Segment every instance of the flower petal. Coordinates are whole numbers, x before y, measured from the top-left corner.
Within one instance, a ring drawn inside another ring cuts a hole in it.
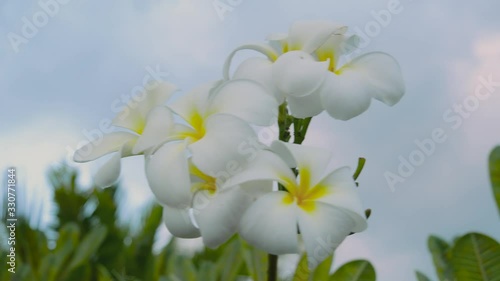
[[[150,157],[146,163],[146,174],[149,185],[154,195],[162,204],[166,204],[173,207],[184,208],[190,206],[192,197],[190,177],[187,158],[186,145],[182,142],[168,142],[160,148]]]
[[[288,96],[287,101],[290,108],[290,114],[297,118],[306,118],[315,116],[319,114],[324,110],[321,102],[321,98],[318,91],[316,91],[309,95],[301,97]]]
[[[329,191],[326,196],[317,199],[317,201],[323,202],[345,210],[355,222],[353,232],[360,232],[366,229],[367,224],[361,202],[355,182],[353,178],[353,174],[348,167],[343,167],[334,171],[325,177],[319,184],[320,185],[326,187]]]
[[[205,120],[205,134],[201,139],[194,143],[189,145],[188,147],[192,153],[192,161],[202,172],[213,177],[227,177],[248,161],[248,155],[241,152],[241,147],[257,137],[252,128],[244,121],[237,117],[225,114],[216,114],[209,117]]]
[[[314,268],[334,252],[334,251],[340,244],[351,232],[355,224],[354,220],[343,210],[320,202],[316,202],[314,212],[308,212],[301,209],[298,210],[298,223],[301,235],[306,249],[309,267]]]
[[[141,134],[146,123],[146,118],[149,112],[155,107],[164,104],[178,88],[174,84],[164,82],[163,83],[155,84],[152,89],[148,89],[141,95],[137,95],[131,98],[127,105],[124,108],[114,119],[112,124],[121,127],[129,129],[140,134]]]
[[[277,109],[279,105],[273,94],[261,85],[251,80],[241,79],[236,80],[231,80],[221,85],[211,96],[209,111],[210,114],[223,113],[233,115],[253,124],[264,126],[268,126],[276,122],[278,113]]]
[[[195,219],[199,227],[204,244],[208,247],[213,248],[217,247],[228,240],[237,231],[239,222],[244,212],[252,202],[251,197],[245,194],[238,186],[230,189],[219,192],[212,195],[207,191],[198,191],[194,198],[193,210]]]
[[[277,61],[273,64],[272,75],[278,89],[287,95],[299,97],[308,95],[319,89],[326,77],[328,71],[329,61],[319,62],[306,52],[298,51],[291,51],[280,56]]]
[[[262,150],[256,153],[256,157],[243,166],[243,171],[236,174],[223,183],[222,187],[224,188],[245,183],[247,183],[265,180],[275,180],[284,183],[295,182],[295,176],[287,163],[282,160],[279,156],[272,152],[267,150]],[[252,185],[245,185],[244,187],[252,188]]]
[[[133,153],[137,154],[142,152],[157,145],[158,145],[166,140],[172,135],[174,126],[174,121],[172,113],[167,107],[163,106],[158,106],[153,109],[148,115],[146,125],[144,130],[142,134],[138,139],[136,145],[134,146]]]
[[[184,238],[195,238],[200,237],[200,231],[193,224],[189,215],[189,209],[181,209],[167,206],[163,206],[163,219],[165,224],[167,228],[171,234],[177,237]]]
[[[309,186],[311,187],[316,185],[324,177],[325,169],[332,157],[331,152],[325,149],[314,147],[295,144],[282,142],[283,141],[274,141],[270,148],[284,159],[288,159],[287,162],[296,164],[294,166],[298,168],[299,174],[302,173],[307,172],[309,177]],[[292,163],[291,159],[295,160]]]
[[[276,87],[272,78],[272,62],[264,58],[257,57],[255,58],[251,58],[244,61],[239,65],[234,74],[233,79],[248,79],[256,82],[260,84],[266,88],[270,93],[272,93],[277,100],[279,104],[283,103],[284,99],[284,94]]]
[[[371,97],[369,93],[370,89],[366,83],[363,83],[363,79],[358,72],[351,71],[347,72],[347,71],[339,75],[331,73],[325,81],[320,90],[320,94],[323,105],[325,109],[333,118],[343,120],[348,120],[359,115],[368,109],[371,101]]]
[[[80,163],[91,161],[101,157],[112,152],[120,150],[126,142],[137,140],[138,136],[128,132],[114,132],[109,134],[104,135],[100,140],[95,140],[85,145],[80,148],[74,153],[73,160]]]
[[[213,81],[200,85],[193,89],[189,92],[178,99],[169,106],[174,112],[180,116],[185,120],[189,122],[193,117],[193,115],[198,114],[204,116],[209,101],[209,97],[211,90],[215,88],[219,85],[221,81]]]
[[[109,187],[115,183],[118,179],[120,175],[121,167],[121,158],[126,157],[133,155],[131,151],[135,141],[130,141],[122,146],[119,151],[112,156],[104,165],[100,167],[94,177],[94,181],[95,185],[101,188]]]
[[[230,54],[227,58],[224,64],[223,70],[223,74],[224,80],[229,80],[230,78],[230,74],[229,74],[232,61],[233,58],[238,51],[243,50],[254,50],[261,53],[265,55],[270,59],[268,60],[274,61],[277,59],[278,55],[276,51],[269,45],[260,43],[256,43],[254,44],[246,44],[239,47],[234,50]]]
[[[334,35],[340,35],[345,33],[348,27],[328,21],[323,21],[319,20],[317,21],[298,21],[291,25],[289,36],[290,50],[302,50],[308,53],[312,53],[325,43],[328,39]]]
[[[278,191],[266,194],[253,203],[243,216],[240,222],[239,233],[248,243],[269,253],[277,255],[293,253],[298,253],[297,223],[296,216],[297,211],[296,205],[283,203],[288,193],[282,191]]]
[[[390,106],[396,104],[402,97],[405,91],[405,87],[401,69],[397,61],[391,56],[385,53],[379,52],[373,52],[358,57],[345,66],[346,70],[358,71],[362,73],[362,78],[366,84],[372,97]]]

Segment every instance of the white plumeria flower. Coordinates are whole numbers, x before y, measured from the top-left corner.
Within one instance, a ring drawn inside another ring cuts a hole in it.
[[[149,184],[156,197],[164,207],[164,221],[168,229],[174,236],[182,238],[195,238],[201,236],[205,245],[212,248],[216,247],[228,240],[232,235],[236,233],[241,216],[253,200],[253,195],[244,191],[238,186],[221,188],[217,179],[201,172],[188,158],[184,142],[169,142],[164,145],[149,158],[146,165],[146,173]],[[271,190],[270,184],[267,191]]]
[[[264,54],[269,58],[252,58],[245,61],[238,67],[234,74],[234,78],[252,79],[262,84],[275,93],[278,101],[282,101],[286,98],[292,115],[299,118],[303,118],[315,116],[325,110],[334,118],[344,120],[350,119],[364,112],[369,107],[372,97],[390,106],[397,103],[404,94],[404,83],[399,65],[395,59],[388,54],[377,52],[365,54],[343,65],[339,63],[342,56],[351,52],[357,47],[359,40],[357,36],[346,36],[347,27],[325,21],[304,21],[293,24],[288,35],[273,35],[269,37],[270,44],[249,44],[236,49],[227,59],[224,70],[225,79],[229,79],[229,67],[235,53],[242,49],[254,49]]]
[[[252,245],[275,255],[299,252],[299,237],[302,238],[309,260],[309,264],[316,265],[332,254],[337,247],[350,233],[363,231],[367,226],[362,207],[350,169],[346,167],[331,171],[324,170],[331,158],[330,154],[321,149],[279,142],[274,142],[271,147],[276,153],[264,150],[260,152],[258,156],[249,167],[226,182],[226,185],[233,185],[260,180],[277,180],[287,191],[276,191],[265,194],[258,199],[250,206],[241,219],[239,231],[240,235]],[[297,178],[290,167],[296,167],[299,173]]]
[[[167,137],[167,141],[186,140],[186,148],[192,156],[192,161],[200,170],[209,175],[218,177],[220,173],[225,173],[236,165],[243,165],[247,160],[248,156],[241,152],[241,147],[253,139],[257,139],[256,133],[249,124],[264,125],[270,125],[276,122],[278,104],[265,88],[253,81],[247,80],[233,80],[225,83],[213,82],[198,87],[172,104],[170,108],[183,119],[185,124],[180,123],[174,124],[174,132]],[[148,140],[141,146],[136,146],[135,153],[149,148],[159,139],[166,138],[159,135],[160,131],[152,129],[144,138]]]
[[[177,87],[169,83],[162,83],[154,85],[152,89],[143,93],[142,100],[131,99],[121,113],[119,113],[113,121],[112,125],[125,129],[124,131],[118,131],[105,135],[99,140],[95,140],[80,148],[76,151],[73,158],[75,162],[81,163],[91,161],[111,153],[115,153],[98,171],[94,178],[95,184],[100,187],[106,187],[112,185],[119,178],[121,167],[121,158],[136,155],[143,154],[143,151],[138,153],[133,151],[134,146],[145,141],[145,137],[144,133],[150,130],[146,126],[152,127],[151,124],[156,124],[156,131],[166,134],[172,130],[171,125],[173,121],[173,117],[170,111],[166,107],[162,106],[177,89]],[[162,139],[157,139],[157,144],[161,143]]]

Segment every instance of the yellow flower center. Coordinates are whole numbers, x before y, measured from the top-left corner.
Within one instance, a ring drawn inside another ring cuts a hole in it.
[[[328,189],[324,186],[319,185],[311,186],[311,180],[310,171],[307,169],[300,169],[299,179],[299,183],[287,181],[284,187],[287,189],[288,193],[286,197],[282,200],[286,204],[290,204],[296,202],[299,207],[308,212],[314,212],[316,205],[316,200],[324,196],[328,193]]]

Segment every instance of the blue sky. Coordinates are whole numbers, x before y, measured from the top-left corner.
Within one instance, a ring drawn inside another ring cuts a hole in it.
[[[488,98],[481,100],[464,118],[454,112],[455,106],[468,102],[480,83],[479,76],[500,82],[500,20],[497,14],[500,4],[493,1],[461,1],[400,0],[396,14],[378,29],[372,29],[362,52],[384,51],[397,58],[402,67],[408,91],[399,104],[391,108],[374,101],[366,113],[348,122],[334,121],[324,114],[314,118],[306,143],[331,149],[336,156],[333,165],[355,165],[357,157],[364,156],[369,160],[360,179],[360,187],[365,207],[373,209],[368,231],[349,238],[337,251],[336,265],[354,258],[368,258],[375,264],[380,280],[414,280],[414,270],[419,269],[435,279],[430,257],[427,253],[426,240],[429,234],[436,234],[446,239],[471,231],[483,232],[500,240],[500,223],[491,194],[487,172],[487,157],[490,150],[500,142],[500,87],[494,88]],[[8,34],[23,35],[24,16],[30,21],[43,10],[37,1],[2,0],[0,4],[0,129],[0,167],[17,166],[22,180],[32,192],[34,198],[47,198],[44,173],[48,167],[67,158],[69,151],[85,138],[84,131],[97,129],[102,119],[113,117],[112,102],[142,83],[150,67],[168,74],[168,80],[187,90],[203,82],[220,78],[225,57],[231,50],[243,43],[261,41],[270,33],[285,32],[293,21],[304,19],[328,19],[348,25],[353,32],[369,29],[377,14],[392,5],[390,0],[362,1],[284,1],[244,0],[220,17],[210,0],[88,1],[66,0],[32,36],[18,46],[18,53],[12,45]],[[430,138],[435,129],[441,129],[446,137],[420,165],[391,191],[384,175],[388,172],[396,173],[402,157],[406,160],[418,147],[415,142]],[[138,208],[150,197],[144,179],[141,159],[126,159],[121,179],[132,205]],[[98,163],[79,165],[87,184]],[[448,118],[455,117],[453,122],[442,117],[448,112]],[[239,61],[251,53],[244,53],[238,57]]]

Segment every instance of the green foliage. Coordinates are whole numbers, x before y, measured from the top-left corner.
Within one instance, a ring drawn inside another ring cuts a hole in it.
[[[454,271],[457,281],[481,280],[488,281],[500,281],[500,244],[490,237],[476,233],[470,233],[457,240],[453,249],[451,261],[454,267]]]
[[[494,198],[495,198],[499,213],[500,215],[500,146],[496,146],[498,147],[494,148],[490,155],[489,160],[489,168],[491,184],[492,184]]]
[[[342,266],[330,277],[329,281],[376,281],[376,273],[374,268],[370,262],[363,260],[355,260],[357,261],[352,261]]]
[[[432,236],[429,239],[429,249],[433,257],[434,263],[438,277],[440,281],[500,281],[500,244],[493,239],[485,235],[476,233],[469,233],[455,240],[453,244],[451,245],[439,238]],[[427,279],[418,279],[421,280],[429,280]]]

